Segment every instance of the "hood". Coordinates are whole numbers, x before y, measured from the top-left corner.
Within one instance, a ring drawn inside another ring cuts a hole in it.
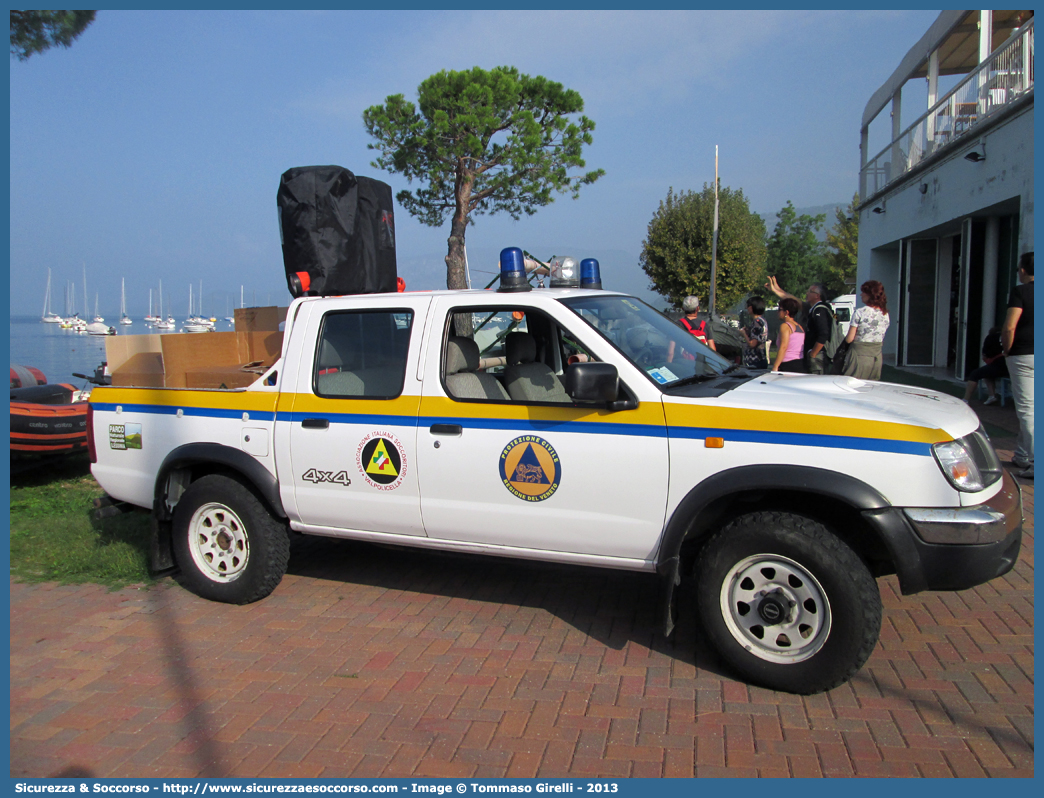
[[[772,373],[754,379],[722,395],[718,401],[722,404],[758,410],[801,414],[859,421],[895,423],[945,431],[949,437],[958,438],[968,434],[980,426],[979,418],[970,407],[958,398],[927,389],[884,382],[866,381],[844,376],[795,375]]]

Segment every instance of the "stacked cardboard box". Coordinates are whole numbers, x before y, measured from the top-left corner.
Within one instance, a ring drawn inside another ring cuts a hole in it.
[[[235,331],[188,334],[119,335],[106,338],[106,353],[113,385],[122,386],[215,389],[241,388],[251,384],[279,358],[284,334],[278,329],[286,317],[287,308],[264,307],[235,309]]]

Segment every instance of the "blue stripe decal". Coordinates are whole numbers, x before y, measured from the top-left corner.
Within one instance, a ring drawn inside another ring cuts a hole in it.
[[[628,424],[596,422],[517,419],[489,419],[462,417],[419,417],[396,415],[358,414],[311,412],[295,412],[281,416],[280,420],[298,423],[307,418],[323,418],[334,424],[352,424],[368,426],[426,427],[435,424],[458,424],[466,429],[502,430],[506,432],[548,433],[552,432],[685,439],[700,439],[718,437],[737,442],[872,451],[931,457],[931,444],[909,441],[755,430],[721,429],[693,427],[676,427],[669,431],[658,425]],[[252,421],[275,421],[276,413],[268,411],[250,411],[137,404],[122,404],[123,411],[159,415],[175,415],[180,408],[184,416],[238,419],[247,411]],[[94,403],[95,410],[115,412],[116,403]]]
[[[669,437],[680,439],[702,439],[710,437],[717,437],[736,442],[755,443],[886,452],[892,453],[925,456],[931,456],[931,444],[899,440],[877,439],[842,436],[750,430],[720,429],[680,427],[671,429]]]
[[[650,437],[661,438],[666,437],[665,427],[657,425],[572,421],[535,420],[529,419],[492,419],[437,417],[423,417],[418,420],[418,426],[429,426],[433,424],[458,424],[467,429],[478,429],[533,432],[560,432],[594,434]]]
[[[92,402],[94,409],[101,411],[115,412],[117,407],[121,407],[123,412],[175,416],[180,409],[183,416],[234,419],[241,419],[244,413],[248,413],[250,421],[274,421],[276,414],[271,411],[246,410],[166,406],[143,404],[125,404]]]

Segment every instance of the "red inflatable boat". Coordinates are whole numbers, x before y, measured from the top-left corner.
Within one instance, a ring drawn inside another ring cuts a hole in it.
[[[11,367],[12,387],[10,393],[10,443],[12,459],[36,454],[51,455],[84,451],[87,447],[87,403],[83,392],[69,384],[46,384],[46,377],[35,369]],[[24,385],[32,379],[38,384]],[[15,387],[17,369],[17,380],[19,387]]]

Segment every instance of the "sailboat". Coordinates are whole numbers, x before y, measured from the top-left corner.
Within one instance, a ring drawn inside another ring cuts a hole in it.
[[[162,282],[160,279],[159,290],[159,314],[156,322],[154,326],[158,329],[171,330],[175,328],[175,326],[173,318],[164,318],[163,306]]]
[[[125,287],[125,278],[121,278],[121,312],[120,325],[129,325],[133,323],[133,320],[126,314]]]
[[[96,291],[95,305],[94,312],[94,316],[92,320],[95,323],[104,323],[104,318],[99,315],[98,310],[98,295]]]
[[[45,301],[43,310],[42,321],[49,323],[61,323],[63,320],[61,316],[51,311],[50,307],[51,297],[51,271],[49,267],[48,274],[47,285],[45,295]]]
[[[152,294],[152,290],[150,287],[149,292],[149,314],[143,319],[150,324],[154,324],[160,320],[159,316],[153,315]]]
[[[73,327],[74,332],[81,333],[86,333],[88,324],[86,318],[80,319],[78,314],[74,314]],[[84,263],[83,270],[84,307],[84,317],[88,316],[89,303],[87,289],[85,265]]]
[[[193,333],[214,331],[214,321],[203,317],[201,308],[202,300],[202,281],[200,281],[200,290],[198,304],[194,305],[193,300],[193,296],[192,285],[189,286],[189,314],[185,324],[182,328],[182,332],[189,332]]]
[[[65,315],[62,319],[59,325],[61,329],[72,329],[74,317],[73,314],[73,309],[71,303],[71,285],[67,280],[65,288]]]

